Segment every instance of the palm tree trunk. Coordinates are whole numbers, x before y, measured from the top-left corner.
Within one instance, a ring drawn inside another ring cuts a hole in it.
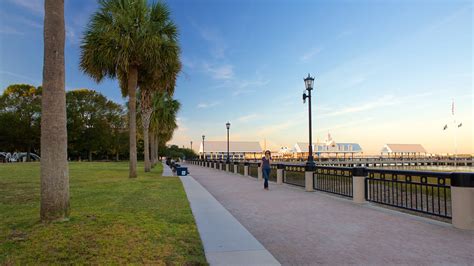
[[[155,144],[154,132],[152,131],[151,130],[149,135],[150,147],[150,154],[151,166],[153,169],[156,163],[155,159],[156,160],[154,151],[155,147],[154,148]]]
[[[136,133],[136,93],[138,73],[137,68],[131,65],[128,72],[128,83],[129,105],[129,149],[130,156],[129,167],[129,178],[137,178],[137,156]]]
[[[158,135],[155,135],[155,145],[156,143],[155,148],[155,153],[157,161],[159,160],[159,152],[158,150],[159,146],[159,142]]]
[[[69,213],[69,181],[67,157],[66,101],[65,92],[65,75],[64,56],[65,34],[64,9],[64,0],[45,0],[44,33],[44,55],[43,78],[42,111],[41,122],[41,200],[40,215],[42,221],[50,221],[64,219],[68,217]]]
[[[143,137],[144,139],[144,167],[145,172],[150,172],[151,168],[150,157],[150,152],[149,146],[150,148],[149,141],[149,136],[148,127],[144,127],[143,131],[144,135]]]
[[[142,120],[144,144],[144,164],[145,172],[150,172],[151,168],[150,155],[149,128],[151,116],[153,111],[151,107],[151,95],[150,91],[145,89],[146,88],[141,88],[141,108]]]

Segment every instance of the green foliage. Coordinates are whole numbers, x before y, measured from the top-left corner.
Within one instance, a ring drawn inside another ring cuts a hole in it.
[[[171,56],[179,53],[177,42],[178,31],[176,25],[169,19],[170,15],[168,7],[160,1],[148,6],[146,0],[102,0],[98,2],[100,7],[99,11],[93,14],[85,32],[81,47],[81,59],[80,66],[86,73],[99,82],[105,77],[118,78],[121,84],[123,96],[127,96],[127,73],[131,67],[141,69],[140,73],[156,67],[156,64],[165,67]]]
[[[13,151],[34,151],[39,149],[40,123],[41,109],[41,96],[42,88],[26,84],[13,84],[6,88],[0,98],[0,150]]]
[[[177,121],[177,114],[180,108],[180,103],[167,93],[159,93],[155,94],[152,103],[153,108],[153,112],[151,120],[151,131],[158,135],[159,144],[162,146],[172,138],[174,131],[178,128]]]
[[[0,169],[0,265],[65,265],[101,264],[111,265],[122,264],[185,265],[199,265],[206,264],[203,248],[186,195],[180,181],[175,177],[161,177],[161,163],[150,174],[139,170],[139,179],[128,179],[128,162],[118,163],[82,163],[69,163],[71,185],[71,214],[69,222],[40,223],[38,218],[40,193],[39,184],[39,163],[3,165]]]
[[[87,154],[91,157],[93,153],[101,152],[102,153],[118,153],[126,143],[122,143],[124,139],[123,134],[126,130],[126,118],[122,106],[111,101],[101,94],[95,91],[86,89],[80,89],[78,90],[68,91],[66,95],[67,109],[68,142],[69,156],[75,158],[81,157],[82,154]]]
[[[159,151],[160,151],[159,155],[164,157],[168,157],[176,160],[176,159],[180,158],[181,159],[194,159],[198,157],[198,156],[193,150],[186,148],[180,148],[176,145],[172,145],[168,147],[167,146],[163,146]]]

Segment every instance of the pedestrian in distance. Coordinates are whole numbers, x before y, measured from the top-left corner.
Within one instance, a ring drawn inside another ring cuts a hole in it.
[[[266,190],[270,189],[268,187],[268,180],[270,175],[271,169],[271,152],[268,150],[265,151],[265,155],[266,156],[262,157],[262,169],[264,180],[264,189]]]

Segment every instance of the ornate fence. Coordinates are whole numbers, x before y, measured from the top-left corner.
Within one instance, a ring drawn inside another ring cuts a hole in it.
[[[249,164],[249,175],[255,178],[258,178],[258,169],[259,163],[258,163],[253,162]]]
[[[305,172],[304,166],[300,165],[284,165],[284,167],[283,182],[289,184],[304,187],[305,185]]]
[[[447,218],[451,217],[451,194],[450,179],[451,173],[435,172],[408,171],[376,169],[370,169],[368,178],[365,180],[366,184],[366,200],[377,203],[418,212]]]
[[[344,196],[351,198],[356,202],[361,203],[367,201],[392,207],[440,217],[452,219],[453,202],[451,196],[452,191],[451,186],[461,186],[474,187],[474,173],[464,173],[463,181],[459,181],[459,173],[396,170],[384,169],[375,169],[328,166],[317,166],[312,173],[313,182],[312,189]],[[305,179],[312,177],[305,174],[305,166],[301,164],[286,164],[279,165],[283,170],[282,175],[278,176],[277,165],[272,165],[270,180],[302,187],[309,186]],[[248,174],[254,178],[258,178],[259,162],[238,162],[237,167],[237,173],[244,175],[244,169],[248,164]],[[198,161],[192,161],[194,165],[204,165]],[[211,163],[203,164],[208,167],[212,167]]]
[[[352,172],[353,168],[343,167],[317,167],[313,175],[314,180],[313,185],[315,190],[318,190],[348,197],[353,197],[353,187]]]

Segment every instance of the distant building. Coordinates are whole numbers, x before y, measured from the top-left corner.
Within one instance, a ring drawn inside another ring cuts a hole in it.
[[[229,141],[229,156],[231,160],[237,160],[259,158],[262,152],[262,148],[258,141]],[[204,141],[204,150],[203,147],[203,143],[201,142],[199,150],[199,154],[202,159],[203,154],[206,159],[219,160],[227,160],[227,141]]]
[[[362,153],[363,151],[361,147],[358,143],[337,143],[332,139],[329,133],[327,140],[323,143],[316,143],[312,145],[313,151],[313,155],[324,157],[340,157],[341,155],[345,158],[346,157],[353,157],[358,154]],[[304,142],[296,142],[294,150],[298,158],[305,157],[309,156],[309,144]]]
[[[428,154],[424,147],[420,144],[385,144],[381,150],[381,156],[386,155],[389,157],[394,156],[392,157],[397,157],[397,156],[401,157],[405,156],[409,156],[414,155],[412,156],[420,155],[424,155]]]

